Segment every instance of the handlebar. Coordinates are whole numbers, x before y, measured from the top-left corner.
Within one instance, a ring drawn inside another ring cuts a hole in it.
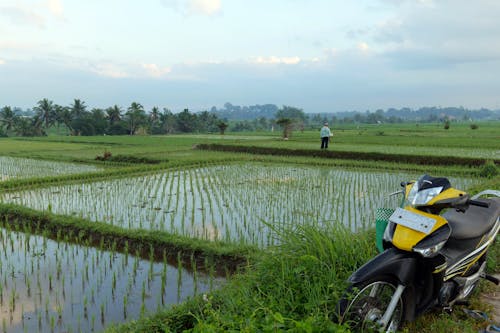
[[[468,199],[468,204],[471,205],[487,208],[489,208],[490,204],[489,203],[477,200],[470,199],[469,201]]]

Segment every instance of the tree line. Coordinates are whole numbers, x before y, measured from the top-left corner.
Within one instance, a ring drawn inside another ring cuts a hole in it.
[[[199,113],[192,113],[187,109],[175,114],[165,107],[161,110],[157,107],[153,107],[148,113],[140,103],[134,102],[125,109],[117,105],[112,106],[105,109],[97,108],[89,109],[83,100],[75,99],[71,105],[67,106],[58,105],[47,99],[41,99],[33,109],[33,113],[27,115],[9,106],[4,106],[0,111],[0,134],[4,136],[16,135],[21,136],[41,136],[46,135],[50,129],[72,135],[120,135],[151,134],[165,134],[191,132],[208,132],[221,131],[221,128],[228,127],[217,116],[207,111]]]
[[[147,112],[139,102],[133,102],[125,109],[117,105],[112,106],[105,109],[97,108],[89,109],[83,100],[75,99],[69,106],[62,106],[46,98],[37,102],[36,106],[29,112],[7,106],[0,109],[0,136],[45,136],[51,131],[60,134],[89,136],[94,135],[126,135],[149,134],[200,133],[224,133],[229,126],[232,131],[254,130],[258,128],[264,130],[271,130],[284,118],[291,119],[295,123],[299,121],[303,124],[307,118],[302,110],[294,107],[284,106],[276,111],[276,119],[263,117],[254,121],[250,126],[241,122],[231,122],[226,118],[221,118],[214,112],[205,111],[193,113],[186,109],[178,113],[174,113],[166,108],[154,107]]]
[[[212,107],[210,111],[190,112],[187,108],[177,114],[165,108],[154,107],[148,111],[139,103],[133,101],[127,109],[116,105],[104,109],[98,108],[89,109],[83,100],[74,99],[73,103],[67,106],[56,104],[47,99],[41,99],[32,110],[23,110],[6,106],[0,109],[0,136],[41,136],[54,131],[59,134],[80,135],[126,135],[149,134],[202,133],[215,133],[251,131],[272,131],[276,129],[283,130],[283,136],[288,137],[293,130],[319,129],[325,121],[337,125],[353,123],[364,124],[391,123],[399,123],[411,121],[426,122],[442,122],[484,119],[500,119],[500,111],[484,110],[470,110],[462,108],[444,108],[428,107],[415,110],[407,108],[358,112],[318,113],[306,114],[302,109],[291,106],[283,106],[279,108],[273,104],[246,106],[242,107],[225,102],[223,110]]]

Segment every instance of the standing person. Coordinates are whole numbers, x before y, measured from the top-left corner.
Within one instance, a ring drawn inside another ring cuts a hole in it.
[[[325,122],[323,127],[322,127],[320,131],[321,143],[321,149],[327,149],[330,138],[332,135],[327,122]]]

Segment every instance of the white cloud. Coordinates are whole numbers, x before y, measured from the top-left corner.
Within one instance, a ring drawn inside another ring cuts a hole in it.
[[[100,76],[112,78],[127,78],[131,75],[124,70],[115,65],[107,63],[100,63],[102,64],[98,64],[92,65],[90,70]]]
[[[27,25],[36,26],[39,28],[45,28],[45,19],[41,16],[32,10],[21,6],[5,6],[0,8],[0,16],[8,17],[13,24],[18,25]]]
[[[6,63],[5,60],[4,60],[0,58],[0,65],[4,65]]]
[[[171,68],[169,67],[164,67],[162,68],[155,64],[142,64],[142,68],[146,71],[146,75],[150,77],[156,78],[160,78],[163,77],[171,72]]]
[[[498,15],[500,11],[500,1],[476,0],[472,6],[469,0],[450,0],[434,1],[430,0],[410,1],[400,1],[400,5],[392,16],[371,29],[373,39],[369,44],[379,51],[379,55],[384,56],[399,68],[441,68],[479,62],[489,63],[493,61],[500,61],[500,46],[497,42],[500,29],[498,22]]]
[[[191,12],[199,13],[207,15],[212,15],[217,13],[221,8],[221,0],[190,0],[189,3],[189,8]]]
[[[68,63],[69,66],[75,68],[79,68],[83,70],[92,72],[104,77],[119,79],[126,78],[153,78],[157,79],[164,78],[172,71],[170,67],[163,67],[153,63],[143,63],[139,64],[135,63],[115,63],[106,61],[102,62],[93,63],[89,65],[83,60],[75,59],[72,63]]]
[[[173,9],[182,13],[186,15],[198,14],[211,16],[218,13],[221,9],[221,0],[162,0],[162,2],[165,6]]]
[[[252,62],[257,63],[255,64],[274,65],[278,64],[291,65],[295,65],[300,63],[301,59],[300,58],[296,56],[292,57],[280,57],[272,56],[266,57],[260,56],[255,58]]]

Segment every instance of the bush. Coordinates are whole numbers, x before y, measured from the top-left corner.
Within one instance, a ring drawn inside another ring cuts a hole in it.
[[[490,160],[485,163],[481,169],[480,173],[478,174],[482,177],[488,178],[492,178],[499,174],[499,172],[498,168],[494,162]]]
[[[471,125],[470,123],[470,128],[473,130],[478,129],[478,125],[474,123],[472,123]]]
[[[444,125],[444,129],[447,130],[450,128],[450,122],[449,121],[445,121]]]

